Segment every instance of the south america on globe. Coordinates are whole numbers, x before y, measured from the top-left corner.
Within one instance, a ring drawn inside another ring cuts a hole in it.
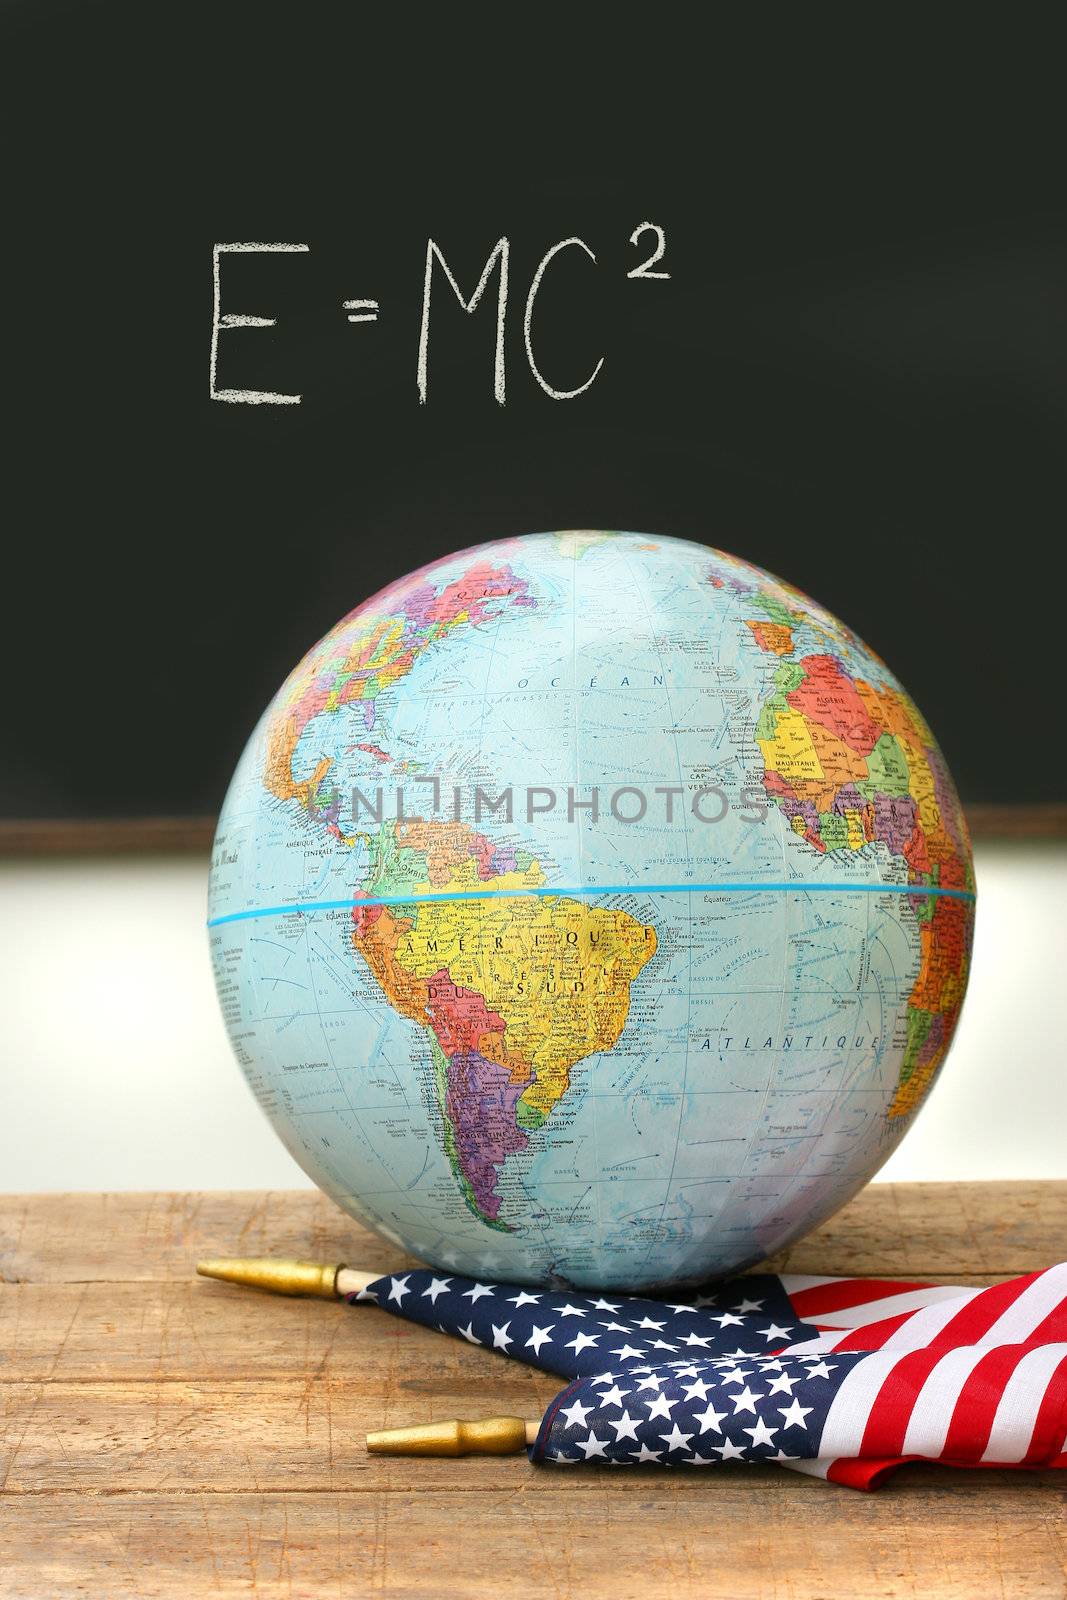
[[[258,1100],[295,1160],[350,1214],[439,1268],[516,1282],[639,1290],[710,1280],[779,1250],[844,1204],[887,1158],[927,1095],[951,1043],[966,988],[976,896],[968,834],[952,779],[927,723],[889,669],[846,627],[791,585],[721,551],[664,537],[583,531],[508,538],[454,554],[393,584],[346,615],[283,683],[248,742],[222,808],[212,860],[208,921],[217,987],[232,1046]]]

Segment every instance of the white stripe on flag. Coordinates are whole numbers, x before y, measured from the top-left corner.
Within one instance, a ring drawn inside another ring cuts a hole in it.
[[[821,1276],[797,1274],[780,1275],[779,1281],[788,1296],[810,1288],[819,1287],[829,1283],[839,1283],[849,1281],[831,1276]]]
[[[829,1408],[819,1445],[820,1457],[833,1458],[858,1455],[865,1427],[872,1408],[890,1372],[908,1353],[903,1351],[878,1351],[870,1354],[856,1364],[844,1379]]]
[[[1019,1361],[1005,1387],[996,1411],[986,1449],[982,1461],[1017,1462],[1022,1460],[1029,1448],[1039,1410],[1052,1375],[1067,1354],[1067,1343],[1040,1346],[1026,1353]]]
[[[1062,1263],[1045,1271],[1026,1288],[982,1337],[982,1342],[988,1345],[1024,1342],[1033,1331],[1067,1296],[1067,1263]]]
[[[799,1459],[783,1461],[779,1464],[796,1471],[825,1479],[833,1463],[832,1459]]]
[[[956,1298],[932,1305],[918,1311],[904,1324],[885,1340],[884,1348],[892,1348],[914,1350],[925,1348],[955,1317],[967,1305],[983,1292],[981,1288],[957,1293]]]
[[[796,1343],[783,1347],[781,1354],[820,1354],[834,1349],[846,1338],[850,1336],[849,1331],[845,1330],[839,1330],[833,1332],[819,1335],[810,1340]]]
[[[921,1455],[931,1459],[941,1455],[958,1400],[967,1379],[978,1364],[989,1352],[984,1346],[972,1345],[950,1350],[929,1373],[915,1400],[903,1442],[902,1455]]]
[[[982,1290],[963,1289],[953,1286],[932,1286],[885,1297],[839,1310],[817,1313],[810,1319],[822,1327],[852,1328],[883,1320],[944,1302],[957,1302],[962,1306]]]

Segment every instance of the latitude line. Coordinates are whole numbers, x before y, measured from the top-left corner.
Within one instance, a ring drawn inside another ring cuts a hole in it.
[[[892,894],[933,898],[947,898],[973,903],[978,899],[974,892],[928,885],[831,882],[775,881],[754,882],[721,881],[697,883],[592,885],[416,893],[364,897],[357,894],[342,900],[309,901],[251,908],[208,918],[208,928],[264,917],[334,910],[351,911],[360,906],[394,906],[525,898],[570,898],[617,894],[636,895],[646,894],[739,893],[750,894],[783,893]]]

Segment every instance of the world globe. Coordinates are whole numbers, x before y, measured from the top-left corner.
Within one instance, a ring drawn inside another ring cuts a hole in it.
[[[925,1100],[953,1038],[967,982],[975,901],[969,835],[951,778],[925,719],[888,669],[849,629],[791,585],[718,550],[674,539],[598,531],[537,534],[480,545],[426,566],[359,605],[311,649],[278,691],[246,745],[221,812],[211,866],[209,925],[217,988],[233,1048],[261,1106],[302,1169],[353,1217],[440,1269],[522,1283],[633,1290],[707,1281],[780,1250],[844,1204],[886,1159]]]

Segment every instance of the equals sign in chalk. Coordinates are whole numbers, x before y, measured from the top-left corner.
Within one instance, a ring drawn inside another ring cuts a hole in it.
[[[349,313],[347,320],[351,323],[355,323],[375,321],[378,317],[379,305],[377,301],[372,299],[353,299],[343,302],[344,309]]]

